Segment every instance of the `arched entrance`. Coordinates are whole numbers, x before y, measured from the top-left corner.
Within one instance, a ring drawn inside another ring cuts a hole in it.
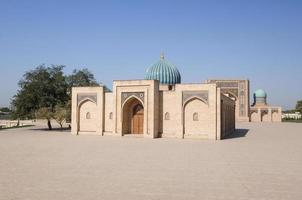
[[[144,130],[144,108],[142,103],[137,98],[133,97],[129,98],[123,107],[123,119],[122,128],[123,134],[143,134]]]

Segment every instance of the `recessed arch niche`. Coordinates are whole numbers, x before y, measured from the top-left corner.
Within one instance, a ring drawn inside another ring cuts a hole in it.
[[[98,123],[96,121],[97,115],[96,113],[97,107],[96,103],[92,100],[88,98],[80,102],[78,106],[78,132],[96,132],[97,128],[96,124]]]
[[[207,123],[206,123],[208,116],[209,107],[207,103],[203,99],[196,97],[192,97],[192,98],[186,101],[183,108],[183,117],[184,135],[193,135],[206,134],[207,132]]]

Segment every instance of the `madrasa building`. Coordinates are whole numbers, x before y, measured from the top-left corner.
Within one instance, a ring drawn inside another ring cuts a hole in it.
[[[72,133],[77,135],[88,134],[120,136],[128,136],[132,135],[150,138],[166,137],[181,138],[194,138],[218,140],[222,139],[235,130],[235,121],[250,121],[249,88],[249,80],[208,80],[203,83],[181,83],[181,75],[178,69],[164,58],[162,53],[158,62],[148,68],[144,79],[138,80],[114,80],[112,92],[106,90],[105,86],[89,87],[76,87],[72,88],[72,124],[71,122]]]
[[[146,72],[145,78],[141,80],[114,80],[112,92],[106,91],[104,86],[92,87],[74,87],[72,90],[72,134],[84,134],[111,135],[120,136],[133,135],[151,138],[165,137],[186,138],[197,138],[219,140],[235,130],[235,100],[231,97],[224,94],[216,83],[195,83],[193,84],[181,83],[181,75],[177,68],[166,60],[162,54],[159,61],[149,68]]]

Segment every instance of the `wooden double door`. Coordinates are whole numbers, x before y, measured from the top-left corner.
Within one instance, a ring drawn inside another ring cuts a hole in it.
[[[134,134],[143,134],[144,118],[144,109],[142,105],[138,104],[133,108],[133,109],[131,121],[131,133]]]

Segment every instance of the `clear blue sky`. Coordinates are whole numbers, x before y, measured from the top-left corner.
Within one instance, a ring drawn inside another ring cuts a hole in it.
[[[102,81],[111,88],[113,79],[142,79],[147,68],[158,60],[160,53],[164,51],[168,60],[178,67],[182,75],[183,82],[201,82],[209,78],[249,78],[251,85],[251,91],[261,88],[267,91],[269,104],[280,105],[286,109],[294,107],[297,100],[302,98],[302,1],[280,0],[252,0],[191,1],[187,0],[179,1],[175,0],[169,1],[159,0],[145,1],[141,0],[135,1],[37,1],[25,0],[27,1],[0,0],[0,106],[7,106],[18,88],[17,83],[25,72],[40,64],[61,64],[66,65],[66,73],[70,73],[72,69],[86,67],[94,73],[98,81]]]

